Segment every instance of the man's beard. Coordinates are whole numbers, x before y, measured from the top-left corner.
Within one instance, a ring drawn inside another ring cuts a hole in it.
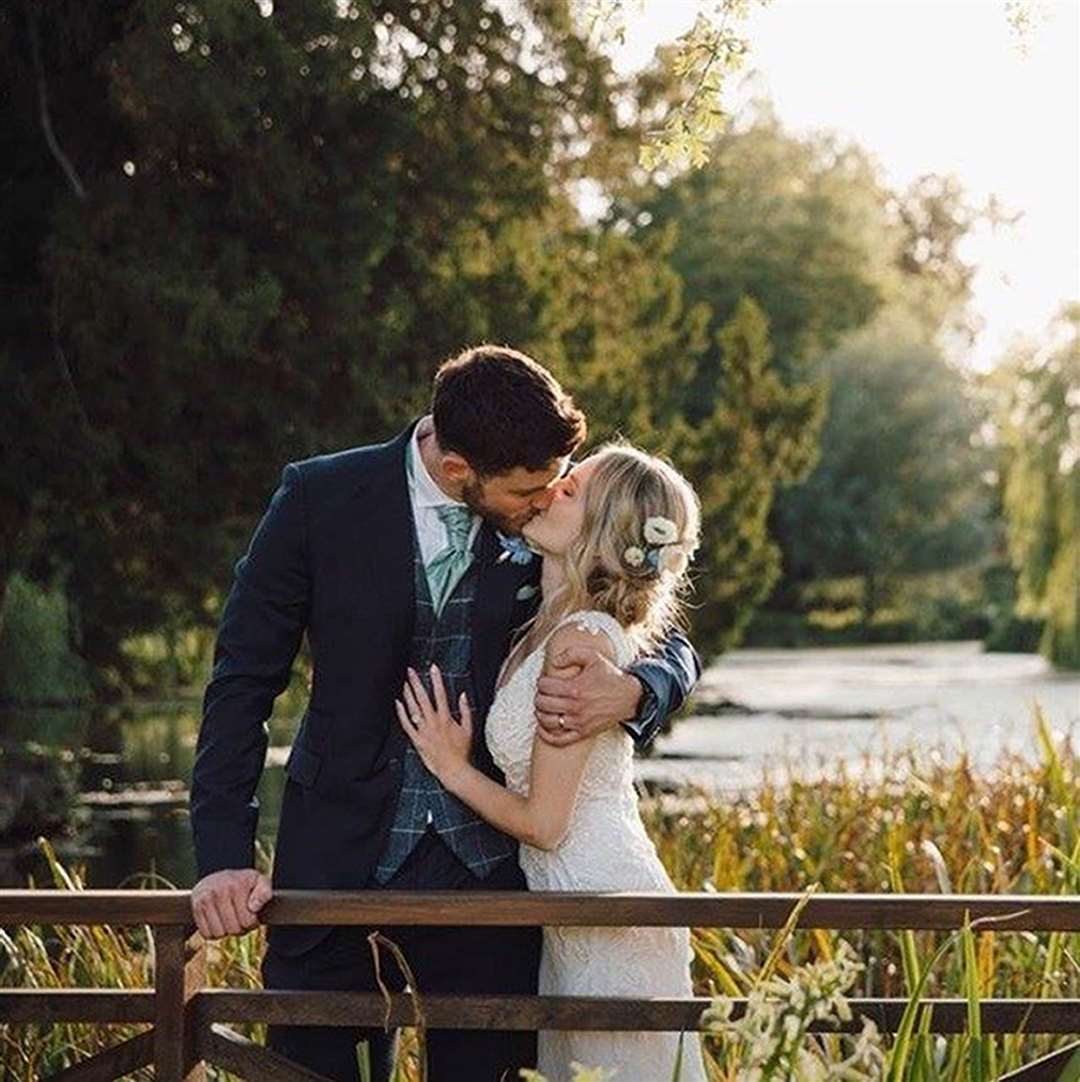
[[[461,494],[461,500],[472,512],[481,516],[496,529],[505,534],[519,535],[525,523],[538,512],[534,511],[519,523],[514,522],[498,511],[486,504],[483,498],[482,484],[478,481],[474,480],[465,484]]]

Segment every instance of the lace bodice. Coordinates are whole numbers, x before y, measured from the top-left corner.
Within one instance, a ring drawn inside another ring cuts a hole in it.
[[[547,641],[562,626],[575,626],[594,634],[607,636],[614,648],[616,665],[624,666],[634,659],[636,649],[616,619],[603,611],[589,610],[569,615],[525,658],[498,692],[490,709],[485,729],[490,750],[496,763],[505,775],[508,787],[519,794],[527,794],[532,751],[536,725],[533,708],[536,685],[543,668]],[[624,731],[618,729],[602,734],[586,766],[581,783],[580,794],[609,792],[628,780],[632,783],[632,742]],[[597,750],[602,743],[604,751]]]

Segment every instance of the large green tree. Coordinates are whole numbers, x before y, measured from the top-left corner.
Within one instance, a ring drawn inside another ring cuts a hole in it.
[[[692,417],[709,412],[716,397],[717,330],[732,314],[741,296],[752,295],[768,318],[775,365],[788,386],[814,385],[824,397],[823,357],[849,333],[887,312],[904,321],[906,337],[927,343],[969,339],[974,327],[967,307],[973,270],[959,255],[960,242],[980,217],[1003,218],[999,207],[972,208],[954,178],[927,175],[898,192],[885,183],[873,158],[861,147],[827,132],[797,137],[786,132],[766,99],[755,100],[733,127],[717,137],[708,165],[675,179],[654,194],[628,185],[612,212],[635,235],[665,228],[678,231],[671,261],[684,280],[687,300],[709,306],[711,346],[699,360],[693,381]],[[770,603],[780,607],[796,604],[800,578],[809,568],[844,563],[843,548],[824,560],[821,548],[833,536],[843,546],[841,523],[817,531],[811,552],[808,533],[790,526],[801,519],[801,510],[784,511],[796,493],[780,488],[769,525],[783,552],[784,575]],[[821,465],[828,474],[859,466],[858,461],[846,456]],[[816,458],[812,452],[790,478],[797,482]],[[843,454],[843,446],[824,440],[821,455]],[[846,371],[830,373],[834,381],[847,378]]]
[[[671,230],[634,239],[612,230],[566,229],[553,250],[534,235],[531,244],[516,230],[501,265],[518,268],[513,294],[519,305],[547,296],[530,333],[522,320],[522,340],[566,379],[587,410],[594,440],[621,434],[670,459],[687,474],[700,495],[703,512],[703,540],[693,602],[694,642],[707,653],[733,645],[755,608],[774,585],[780,568],[779,551],[768,535],[767,518],[778,486],[801,474],[813,457],[822,398],[810,385],[788,386],[773,359],[766,316],[751,298],[741,298],[731,318],[710,337],[707,305],[686,305],[682,281],[667,262],[675,236]],[[696,390],[703,371],[713,391],[704,403]]]
[[[989,459],[979,443],[981,416],[965,377],[922,340],[917,329],[895,318],[884,318],[853,334],[820,361],[829,389],[819,462],[806,481],[789,492],[779,512],[784,536],[799,537],[799,563],[788,571],[802,581],[854,575],[863,580],[863,620],[868,626],[897,575],[949,568],[977,559],[989,545],[988,491],[982,480]]]
[[[134,0],[107,6],[29,1],[0,13],[0,47],[9,81],[0,140],[16,168],[5,180],[6,250],[5,325],[13,328],[0,355],[0,429],[5,433],[0,498],[0,585],[20,566],[42,581],[60,574],[81,617],[84,650],[98,666],[120,664],[119,642],[132,631],[213,617],[213,598],[284,460],[382,436],[421,402],[432,366],[448,353],[493,331],[492,313],[468,297],[460,269],[515,222],[537,218],[583,167],[579,130],[601,137],[610,126],[609,65],[575,34],[565,2],[537,0],[514,22],[494,5],[382,3],[253,4],[248,0]]]
[[[484,339],[514,342],[549,363],[588,407],[596,437],[619,431],[671,456],[703,485],[710,551],[726,556],[724,575],[703,578],[705,613],[694,630],[704,647],[728,643],[776,572],[760,518],[793,445],[805,460],[813,405],[774,380],[759,312],[738,317],[746,348],[714,347],[707,308],[686,300],[672,261],[672,230],[632,236],[615,223],[586,224],[571,197],[581,178],[613,189],[635,160],[641,131],[613,117],[622,90],[607,61],[581,38],[565,0],[538,0],[510,11],[496,4],[321,3],[277,6],[240,0],[129,0],[106,9],[62,2],[44,9],[29,1],[0,15],[0,41],[12,80],[1,138],[19,169],[8,181],[9,277],[21,286],[3,299],[15,326],[0,360],[6,438],[0,583],[17,567],[38,581],[62,580],[71,601],[79,645],[96,668],[124,679],[123,640],[137,632],[212,625],[230,569],[285,460],[386,436],[424,404],[433,365],[462,345]],[[702,409],[691,384],[704,373],[714,392]]]

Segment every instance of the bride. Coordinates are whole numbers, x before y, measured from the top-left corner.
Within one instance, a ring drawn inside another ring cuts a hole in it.
[[[532,703],[538,679],[562,650],[586,642],[621,666],[627,665],[680,616],[679,591],[685,584],[688,561],[698,542],[700,511],[693,488],[671,466],[628,445],[604,445],[563,479],[549,507],[522,530],[531,547],[543,555],[542,603],[533,624],[507,657],[484,728],[487,744],[506,781],[505,789],[469,764],[473,720],[467,699],[462,694],[455,719],[437,668],[430,673],[434,702],[412,669],[396,707],[400,722],[426,765],[448,789],[496,827],[521,841],[520,862],[531,891],[675,891],[641,822],[633,783],[631,738],[619,727],[559,748],[537,737]],[[691,994],[689,933],[683,928],[545,928],[539,982],[540,995],[601,996],[687,996]],[[651,1082],[671,1076],[680,1053],[680,1037],[670,1033],[540,1032],[537,1067],[552,1082],[568,1082],[573,1062],[614,1071],[613,1082]],[[705,1082],[698,1037],[689,1033],[681,1043],[681,1082]]]

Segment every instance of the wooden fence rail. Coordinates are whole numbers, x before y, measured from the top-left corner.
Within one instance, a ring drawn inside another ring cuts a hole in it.
[[[3,1024],[72,1022],[149,1024],[152,1028],[51,1076],[49,1082],[106,1082],[153,1063],[158,1082],[202,1082],[207,1061],[258,1082],[320,1082],[320,1077],[229,1030],[224,1023],[257,1022],[339,1026],[412,1024],[415,1008],[408,996],[384,997],[363,993],[214,989],[205,987],[205,944],[192,927],[188,891],[63,891],[0,891],[0,924],[149,925],[155,943],[154,989],[0,989],[0,1020]],[[259,915],[264,924],[358,925],[383,928],[412,925],[782,928],[803,896],[799,894],[629,894],[341,892],[278,891]],[[817,894],[810,897],[799,914],[798,927],[838,930],[956,930],[966,919],[986,921],[984,930],[1080,932],[1080,899],[1042,896]],[[441,996],[423,996],[424,1021],[429,1028],[575,1029],[616,1030],[698,1030],[707,999]],[[986,999],[980,1005],[983,1033],[1080,1034],[1080,999]],[[852,999],[853,1023],[838,1028],[857,1032],[863,1014],[887,1032],[897,1029],[905,999]],[[967,1025],[966,1002],[958,999],[929,1000],[935,1033],[963,1033]],[[1074,1049],[1071,1045],[1009,1076],[1017,1082],[1055,1082]],[[734,1017],[745,1011],[745,1001],[735,1001]]]

